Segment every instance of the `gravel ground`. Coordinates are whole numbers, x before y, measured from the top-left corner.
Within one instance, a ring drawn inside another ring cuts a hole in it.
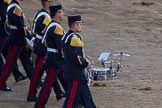
[[[162,71],[162,59],[161,55],[162,49],[162,44],[161,46],[162,39],[161,35],[162,31],[162,0],[60,0],[64,4],[65,10],[65,16],[62,24],[67,32],[67,20],[66,16],[71,13],[81,13],[83,17],[84,23],[83,32],[82,32],[86,46],[85,47],[85,52],[93,58],[95,62],[95,66],[101,66],[97,59],[102,51],[108,51],[112,54],[116,53],[123,52],[130,54],[132,56],[123,58],[123,68],[119,71],[117,80],[97,81],[97,83],[106,85],[106,87],[94,87],[92,86],[94,82],[92,83],[90,88],[97,108],[162,108]],[[15,89],[14,92],[0,92],[0,108],[33,108],[33,103],[27,103],[26,98],[28,90],[29,80],[22,81],[24,82],[15,83],[12,76],[11,76],[7,82],[9,86],[13,87]],[[40,4],[39,1],[33,0],[24,0],[22,5],[27,18],[31,19],[36,10],[40,8]],[[64,98],[60,101],[56,101],[53,91],[47,104],[47,108],[61,108],[64,101]],[[110,59],[116,60],[116,58],[110,55]],[[20,69],[23,71],[21,64],[20,65]]]

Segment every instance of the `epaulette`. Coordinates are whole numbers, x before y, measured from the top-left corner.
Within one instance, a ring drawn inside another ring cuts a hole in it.
[[[15,8],[13,12],[14,14],[18,16],[22,16],[22,10],[20,8],[16,7]]]
[[[62,35],[64,34],[64,31],[62,27],[56,26],[55,30],[54,31],[55,34]]]
[[[4,0],[4,3],[7,3],[9,5],[11,2],[11,0]]]
[[[51,19],[50,18],[46,16],[43,22],[44,25],[48,26],[48,25],[51,21]]]
[[[83,47],[84,45],[84,44],[81,40],[81,39],[76,36],[78,35],[73,34],[73,37],[71,39],[70,46],[77,47]]]

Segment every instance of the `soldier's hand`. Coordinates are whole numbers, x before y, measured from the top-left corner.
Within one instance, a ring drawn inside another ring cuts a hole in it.
[[[93,65],[91,63],[89,66],[88,64],[87,70],[91,70],[93,67]]]
[[[33,38],[30,40],[34,42],[35,41],[35,37],[31,37]]]

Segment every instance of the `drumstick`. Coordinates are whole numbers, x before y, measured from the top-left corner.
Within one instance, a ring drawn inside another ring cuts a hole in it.
[[[27,20],[30,26],[32,26],[31,21],[30,23],[29,17]]]
[[[32,25],[29,19],[29,17],[27,20],[29,24],[30,27],[29,28],[31,32],[32,30],[31,31]]]

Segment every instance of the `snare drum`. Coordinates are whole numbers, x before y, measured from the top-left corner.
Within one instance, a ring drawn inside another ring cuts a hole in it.
[[[108,75],[110,70],[110,68],[105,67],[107,68],[103,67],[100,67],[102,68],[96,67],[98,68],[93,68],[92,70],[92,74],[93,80],[107,80],[108,79]]]

